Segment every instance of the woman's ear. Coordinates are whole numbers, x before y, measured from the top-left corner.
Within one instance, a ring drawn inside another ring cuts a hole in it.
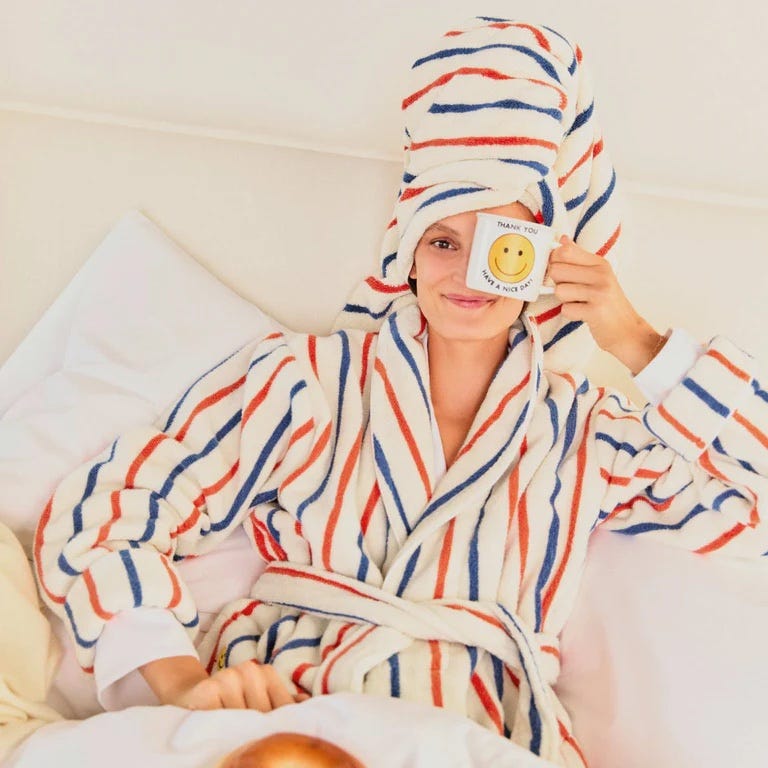
[[[416,277],[416,268],[415,259],[411,267],[408,277],[411,279],[415,279]]]

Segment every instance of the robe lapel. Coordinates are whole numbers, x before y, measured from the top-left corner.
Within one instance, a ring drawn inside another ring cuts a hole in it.
[[[371,433],[375,470],[386,514],[398,545],[402,546],[412,532],[434,491],[434,450],[432,432],[433,411],[429,394],[428,368],[421,338],[425,328],[420,312],[414,304],[390,316],[380,331],[371,390]]]
[[[409,534],[387,572],[385,583],[402,585],[404,572],[413,570],[412,558],[416,549],[461,512],[477,514],[494,486],[506,471],[516,463],[532,414],[541,380],[542,352],[534,322],[524,315],[510,332],[510,351],[493,380],[457,458],[435,487],[431,497],[422,505]]]

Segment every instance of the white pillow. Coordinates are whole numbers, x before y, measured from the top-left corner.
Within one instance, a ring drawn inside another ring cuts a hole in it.
[[[762,732],[768,711],[768,666],[764,647],[768,632],[768,563],[735,562],[698,556],[615,534],[597,533],[591,545],[587,567],[574,612],[563,633],[563,670],[558,689],[570,712],[592,768],[696,765],[701,768],[731,765],[748,768],[765,765]],[[40,512],[60,479],[133,424],[154,420],[198,375],[238,346],[277,327],[266,315],[228,289],[168,239],[140,213],[124,217],[0,372],[0,437],[0,516],[28,546]],[[79,673],[69,657],[69,668],[68,689],[76,691]],[[82,713],[93,711],[92,691],[80,701]]]
[[[118,434],[135,425],[151,422],[199,375],[245,342],[269,332],[278,325],[253,305],[239,297],[184,252],[138,211],[124,216],[0,371],[0,495],[0,519],[14,531],[27,550],[38,519],[55,486],[68,472],[102,450]]]

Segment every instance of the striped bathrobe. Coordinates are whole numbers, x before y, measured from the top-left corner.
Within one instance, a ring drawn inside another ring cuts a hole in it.
[[[568,717],[552,689],[559,672],[558,636],[573,604],[590,534],[598,525],[667,539],[697,551],[761,557],[768,548],[765,526],[758,525],[768,497],[768,395],[754,375],[754,361],[728,341],[716,336],[685,378],[659,406],[636,410],[619,394],[590,386],[583,377],[545,370],[536,317],[524,315],[510,331],[509,353],[493,380],[459,455],[441,479],[435,479],[433,423],[421,313],[412,305],[390,316],[378,332],[340,331],[328,337],[274,334],[242,348],[200,377],[156,427],[131,431],[63,482],[44,511],[36,536],[35,559],[41,590],[48,604],[70,624],[82,667],[91,669],[98,635],[114,613],[137,606],[166,607],[195,637],[198,617],[189,592],[174,569],[174,562],[209,551],[241,524],[268,565],[249,595],[224,610],[200,645],[201,657],[210,670],[254,658],[274,665],[288,684],[313,694],[358,691],[417,700],[458,711],[564,767],[584,764]]]

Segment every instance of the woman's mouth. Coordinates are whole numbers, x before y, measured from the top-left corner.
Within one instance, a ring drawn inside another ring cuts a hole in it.
[[[487,306],[495,300],[477,296],[470,296],[458,294],[444,294],[444,296],[448,301],[457,306],[466,309],[478,309]]]

